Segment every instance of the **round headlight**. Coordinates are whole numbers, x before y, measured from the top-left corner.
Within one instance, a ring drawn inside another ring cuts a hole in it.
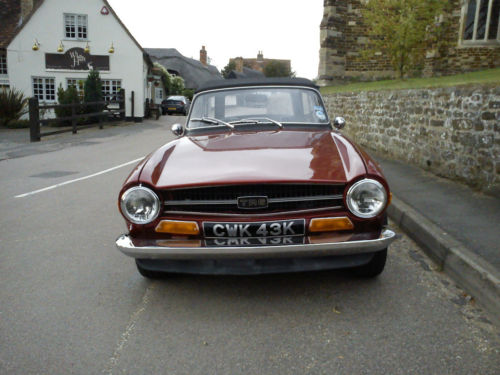
[[[382,212],[387,202],[387,193],[382,184],[375,180],[369,179],[364,179],[356,183],[349,188],[346,199],[349,210],[355,215],[362,218],[373,218]]]
[[[122,212],[129,221],[136,224],[147,224],[156,219],[160,211],[160,201],[158,197],[151,189],[140,186],[133,187],[125,191],[122,196],[120,202],[120,207]]]

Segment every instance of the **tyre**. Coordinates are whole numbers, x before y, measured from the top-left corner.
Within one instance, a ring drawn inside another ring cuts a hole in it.
[[[136,265],[139,273],[144,277],[150,279],[155,279],[164,278],[166,275],[166,273],[155,271],[153,271],[143,267],[141,264],[141,260],[137,259],[136,260]]]
[[[166,115],[167,113],[168,112],[164,109],[162,109],[162,115]]]
[[[381,274],[384,269],[386,263],[387,253],[387,249],[376,252],[370,262],[362,266],[356,267],[353,271],[356,276],[366,278],[373,278]]]

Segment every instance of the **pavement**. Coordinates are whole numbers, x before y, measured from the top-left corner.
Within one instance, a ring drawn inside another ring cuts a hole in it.
[[[413,240],[417,242],[430,257],[465,290],[469,293],[487,310],[500,320],[500,226],[500,197],[488,196],[473,190],[464,185],[437,176],[420,168],[386,158],[372,150],[372,154],[382,167],[394,196],[392,203],[388,211],[389,217],[401,227]]]
[[[380,164],[388,181],[394,197],[388,212],[390,218],[421,246],[429,257],[487,310],[494,316],[500,317],[500,199],[477,192],[462,184],[438,177],[420,168],[390,159],[371,150],[371,153]],[[29,129],[0,129],[0,161],[42,153],[55,151],[76,145],[91,145],[99,139],[114,136],[116,126],[126,127],[134,133],[133,123],[118,123],[106,127],[102,130],[91,129],[81,130],[76,136],[70,133],[47,137],[43,142],[29,143]],[[143,130],[160,126],[156,122],[146,122],[139,128]]]

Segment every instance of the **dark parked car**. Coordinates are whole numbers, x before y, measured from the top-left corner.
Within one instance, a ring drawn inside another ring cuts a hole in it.
[[[162,115],[168,114],[169,115],[175,113],[179,113],[185,115],[189,112],[190,105],[190,101],[184,96],[171,96],[166,99],[162,101],[161,105],[162,109]]]
[[[269,79],[265,80],[222,80],[208,83],[196,92],[186,127],[176,124],[172,129],[178,138],[155,151],[137,165],[125,182],[119,194],[119,206],[129,232],[117,238],[116,245],[123,253],[136,259],[138,270],[144,277],[156,277],[166,272],[210,274],[247,274],[307,271],[324,269],[351,268],[360,276],[373,277],[381,273],[385,265],[388,245],[395,239],[395,233],[387,228],[386,210],[391,196],[388,185],[378,165],[357,145],[339,132],[346,122],[338,116],[331,124],[317,87],[310,81],[302,79]]]

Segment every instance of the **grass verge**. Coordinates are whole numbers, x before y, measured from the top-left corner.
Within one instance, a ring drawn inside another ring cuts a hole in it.
[[[450,76],[427,78],[416,78],[403,80],[399,79],[393,80],[387,80],[368,82],[360,82],[343,85],[321,87],[321,94],[327,94],[347,92],[375,91],[384,90],[394,90],[415,89],[428,88],[449,87],[472,84],[500,84],[500,68],[493,69],[461,74]]]

